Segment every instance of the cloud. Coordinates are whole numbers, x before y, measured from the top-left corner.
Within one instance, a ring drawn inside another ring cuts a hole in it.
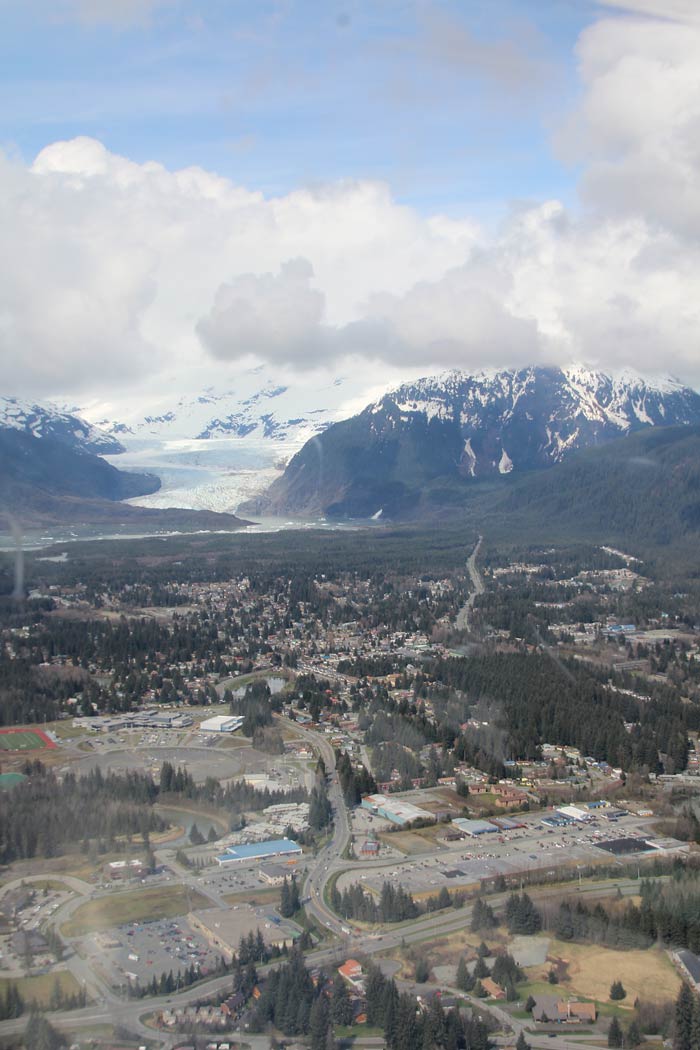
[[[256,326],[260,327],[259,350],[268,359],[295,362],[301,351],[298,315],[306,278],[299,267],[286,267],[277,282],[261,278],[297,256],[312,262],[318,291],[308,291],[313,317],[321,296],[328,325],[343,325],[357,316],[358,305],[378,289],[401,295],[418,279],[434,280],[461,261],[477,236],[476,225],[439,216],[424,218],[394,202],[386,186],[371,182],[348,182],[295,191],[283,197],[267,199],[199,167],[170,171],[154,162],[140,164],[110,152],[96,140],[84,137],[46,147],[30,167],[0,157],[0,221],[5,249],[0,258],[0,382],[4,390],[71,396],[78,391],[94,393],[139,382],[165,369],[175,371],[207,363],[197,333],[197,322],[211,314],[213,319],[199,327],[220,356],[214,325],[233,324],[230,302],[235,298],[248,304],[246,336],[252,351]],[[284,304],[283,287],[294,289],[295,301]],[[258,301],[274,296],[267,311],[254,305]],[[235,330],[239,343],[244,333],[240,320]]]
[[[279,274],[243,274],[218,288],[210,313],[198,322],[197,331],[205,346],[217,357],[224,359],[236,358],[252,354],[271,363],[287,363],[291,360],[305,367],[314,367],[324,356],[324,332],[322,322],[325,306],[324,294],[310,286],[314,268],[306,259],[298,258],[283,262]]]
[[[421,214],[396,202],[386,184],[368,180],[342,181],[268,198],[199,167],[170,171],[155,162],[135,163],[87,137],[56,143],[43,150],[30,167],[0,159],[0,214],[4,251],[0,257],[0,379],[3,389],[46,393],[100,392],[145,382],[144,378],[263,361],[279,368],[336,367],[348,359],[374,376],[378,365],[433,371],[445,366],[472,368],[535,361],[563,363],[576,359],[611,368],[628,365],[674,374],[700,385],[700,297],[700,28],[677,0],[667,8],[673,17],[657,18],[660,1],[624,0],[625,13],[607,13],[582,32],[577,48],[582,93],[558,137],[558,148],[580,166],[580,206],[565,206],[556,200],[518,205],[494,233],[471,221]]]
[[[632,0],[624,6],[638,13],[638,17],[604,17],[583,32],[576,48],[584,93],[579,107],[572,113],[558,140],[564,155],[582,165],[581,192],[585,204],[610,217],[639,216],[674,230],[679,235],[697,236],[700,231],[700,8],[680,0],[670,4]],[[666,20],[651,17],[664,11]]]

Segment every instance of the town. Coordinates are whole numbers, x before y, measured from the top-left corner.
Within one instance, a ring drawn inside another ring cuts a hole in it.
[[[683,982],[698,988],[700,943],[694,925],[671,928],[660,918],[700,891],[697,869],[700,828],[693,801],[700,786],[694,706],[700,665],[693,599],[646,576],[643,564],[620,551],[595,547],[544,552],[487,548],[475,537],[427,556],[420,573],[406,563],[365,571],[360,543],[311,575],[288,573],[280,551],[233,574],[203,558],[184,563],[177,547],[148,568],[60,556],[33,560],[27,603],[4,605],[0,656],[6,724],[1,731],[0,1034],[22,1031],[33,1003],[79,1045],[82,1018],[98,1018],[120,1046],[269,1046],[271,1037],[372,1046],[379,1032],[392,1044],[386,996],[410,1001],[412,1040],[435,1024],[456,1048],[492,1043],[565,1046],[565,1031],[591,1032],[600,1045],[632,1045],[668,1031]],[[274,989],[280,981],[294,983],[304,1010],[283,1018]],[[651,916],[640,926],[640,900]],[[611,986],[624,973],[623,995]]]

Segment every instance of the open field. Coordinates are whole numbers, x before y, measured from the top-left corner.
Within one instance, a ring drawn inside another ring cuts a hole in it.
[[[48,748],[54,748],[57,746],[39,729],[23,729],[5,728],[0,730],[0,750],[9,751],[27,751]]]
[[[59,972],[19,978],[11,982],[7,979],[0,977],[0,996],[4,997],[8,983],[12,983],[16,985],[26,1004],[34,1003],[43,1008],[48,1007],[50,998],[53,990],[57,984],[65,996],[75,995],[80,992],[80,987],[73,974],[68,971],[57,971]]]
[[[408,856],[413,856],[428,853],[432,854],[435,850],[435,843],[430,841],[426,838],[414,831],[400,831],[388,833],[380,833],[378,837],[381,842],[403,853]]]
[[[550,944],[548,960],[544,967],[530,967],[527,972],[532,982],[546,981],[546,975],[551,965],[557,967],[560,977],[560,987],[571,993],[603,1003],[609,1002],[609,990],[612,982],[621,977],[627,994],[626,999],[615,1006],[632,1008],[635,998],[658,1001],[675,998],[682,982],[665,951],[654,948],[639,950],[616,950],[595,945],[570,943],[553,940]]]
[[[252,889],[237,893],[223,894],[223,900],[228,904],[232,905],[243,904],[273,906],[279,905],[281,895],[281,891],[279,887],[268,887],[270,888]]]
[[[131,922],[140,922],[183,915],[190,911],[207,907],[209,900],[201,894],[182,886],[167,886],[119,894],[90,901],[79,907],[70,919],[63,925],[61,932],[68,937],[76,937]]]

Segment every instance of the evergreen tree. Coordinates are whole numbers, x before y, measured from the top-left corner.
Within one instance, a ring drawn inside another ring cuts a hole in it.
[[[674,1050],[691,1050],[691,1033],[694,1009],[694,996],[687,984],[683,983],[680,990],[675,1004],[674,1033]]]
[[[516,1050],[530,1050],[530,1044],[526,1041],[522,1028],[519,1033],[518,1038],[516,1042]]]
[[[608,1047],[617,1050],[623,1046],[623,1032],[617,1017],[613,1017],[609,1025],[607,1041]]]
[[[333,1024],[337,1026],[345,1026],[352,1024],[353,1014],[352,1003],[349,996],[346,984],[340,974],[336,972],[332,986],[330,1011]]]
[[[641,1044],[642,1040],[642,1035],[637,1021],[633,1019],[628,1027],[624,1040],[624,1046],[633,1050]]]
[[[626,996],[626,991],[620,980],[615,980],[610,987],[610,997],[611,1001],[622,1001]]]
[[[51,1025],[49,1021],[38,1011],[32,1009],[25,1031],[25,1045],[32,1050],[64,1050],[67,1044],[63,1035]]]
[[[462,991],[468,992],[473,989],[475,980],[473,976],[469,971],[465,957],[461,955],[457,968],[455,981],[456,987]]]

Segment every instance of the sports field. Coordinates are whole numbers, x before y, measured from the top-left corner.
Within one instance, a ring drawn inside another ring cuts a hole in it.
[[[0,750],[11,751],[26,751],[50,748],[55,748],[55,744],[47,736],[43,731],[36,729],[24,729],[6,728],[0,730]]]

